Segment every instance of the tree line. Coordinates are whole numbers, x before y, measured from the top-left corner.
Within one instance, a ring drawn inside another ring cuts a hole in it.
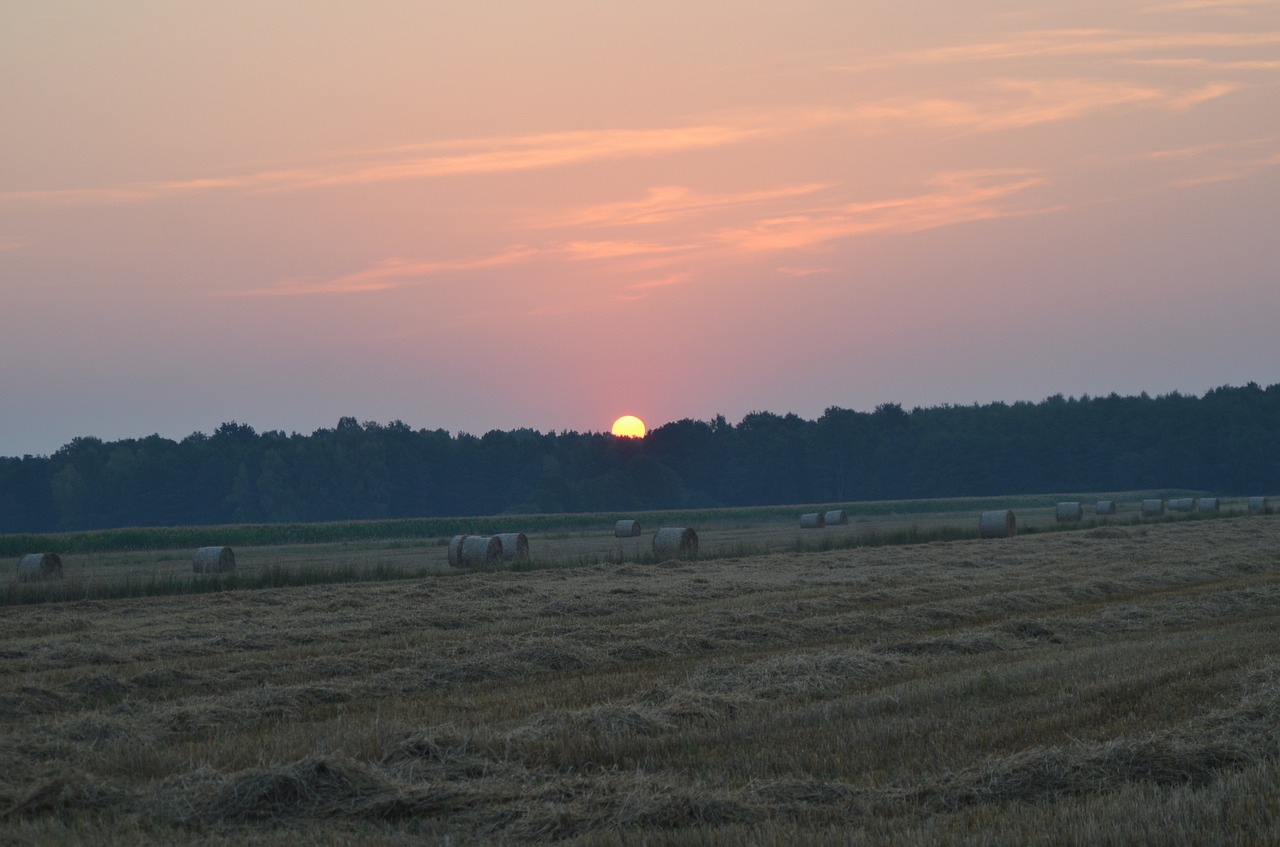
[[[1062,492],[1184,488],[1232,494],[1274,493],[1280,486],[1280,385],[1215,388],[1201,397],[1183,394],[1065,398],[1058,394],[1043,401],[907,409],[889,402],[868,413],[831,406],[817,421],[766,412],[749,413],[738,423],[684,419],[654,429],[642,440],[591,432],[492,431],[481,436],[340,418],[336,427],[305,434],[264,431],[234,421],[178,441],[157,436],[108,442],[89,436],[74,439],[52,455],[0,458],[0,532],[43,532],[121,527],[290,522],[414,517],[640,510]]]

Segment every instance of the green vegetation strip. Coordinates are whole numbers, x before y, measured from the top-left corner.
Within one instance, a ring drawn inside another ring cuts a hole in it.
[[[609,528],[619,519],[637,518],[647,527],[663,525],[692,526],[700,529],[720,525],[794,520],[802,511],[844,509],[851,518],[914,514],[978,512],[990,509],[1024,509],[1051,508],[1062,500],[1079,500],[1087,503],[1106,498],[1126,502],[1158,497],[1194,496],[1194,492],[1168,490],[1103,494],[1055,494],[1000,497],[907,500],[621,513],[585,513],[401,519],[307,523],[131,528],[62,533],[0,535],[0,556],[18,556],[33,552],[52,552],[60,554],[195,548],[212,544],[232,546],[261,546],[443,537],[461,534],[516,532],[534,533]]]
[[[293,567],[271,564],[256,570],[214,574],[159,571],[144,575],[86,575],[73,573],[63,580],[43,582],[21,582],[13,574],[0,598],[0,606],[179,595],[347,583],[419,579],[442,573],[430,568],[381,563],[363,566],[349,564]],[[704,548],[690,559],[706,561],[739,558],[785,551],[799,553],[950,542],[977,539],[977,529],[945,525],[928,527],[914,525],[889,531],[871,525],[860,533],[837,536],[799,537],[785,548],[754,542],[729,543]],[[655,564],[661,559],[648,552],[630,555],[616,551],[557,559],[536,558],[510,564],[511,570],[528,571],[606,564]],[[1128,526],[1237,517],[1238,511],[1206,514],[1167,515],[1152,519],[1133,516],[1126,519],[1092,520],[1021,528],[1020,534],[1053,533],[1092,529],[1101,526]],[[474,572],[484,568],[466,568],[445,572],[455,574]]]

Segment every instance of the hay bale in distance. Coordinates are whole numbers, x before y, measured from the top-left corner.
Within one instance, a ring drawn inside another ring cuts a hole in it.
[[[1145,517],[1151,517],[1165,514],[1165,501],[1159,498],[1143,499],[1141,506],[1141,514]]]
[[[498,536],[480,536],[468,535],[463,537],[460,547],[459,556],[460,566],[474,566],[500,564],[504,558],[502,542]]]
[[[61,559],[56,553],[45,552],[39,553],[25,554],[20,558],[17,573],[19,581],[38,581],[63,579],[63,567]]]
[[[615,523],[615,528],[614,533],[616,538],[637,537],[641,534],[641,526],[638,520],[620,520]]]
[[[1261,514],[1266,512],[1269,506],[1269,498],[1265,496],[1252,496],[1248,498],[1248,512],[1255,514]]]
[[[1199,498],[1198,503],[1198,510],[1201,512],[1218,512],[1220,509],[1220,499],[1216,497],[1209,497],[1207,498]]]
[[[810,529],[823,528],[825,525],[825,520],[824,513],[807,513],[800,516],[800,528],[805,529]]]
[[[235,558],[231,548],[223,546],[208,546],[197,549],[193,562],[193,573],[219,573],[235,571],[236,566]]]
[[[1175,498],[1167,501],[1167,507],[1169,511],[1184,512],[1192,512],[1197,510],[1197,502],[1196,498]]]
[[[460,534],[452,537],[449,543],[448,550],[448,562],[451,567],[461,567],[461,556],[462,544],[468,536],[465,534]]]
[[[1016,520],[1012,510],[993,510],[983,512],[980,519],[980,538],[1004,538],[1016,536]]]
[[[829,526],[838,525],[847,525],[848,521],[848,517],[846,511],[842,509],[826,511],[824,517],[825,524]]]
[[[1060,523],[1065,522],[1077,522],[1083,520],[1083,508],[1081,503],[1077,501],[1059,502],[1056,507],[1056,521]]]
[[[502,553],[504,561],[521,560],[526,560],[530,557],[528,539],[526,534],[521,532],[501,533],[496,536],[502,544]]]
[[[1099,516],[1117,515],[1117,509],[1116,502],[1112,500],[1099,500],[1095,507],[1095,514]]]
[[[655,557],[689,557],[696,556],[698,549],[698,537],[695,531],[689,528],[661,528],[654,535],[652,546]]]

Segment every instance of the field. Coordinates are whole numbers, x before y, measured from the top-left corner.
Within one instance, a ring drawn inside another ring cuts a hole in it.
[[[1274,515],[1093,526],[1003,538],[871,547],[867,540],[902,532],[924,539],[968,515],[882,517],[810,534],[782,525],[725,522],[701,533],[706,558],[657,562],[596,530],[560,528],[533,535],[535,565],[515,571],[450,572],[439,538],[236,548],[247,571],[382,568],[369,579],[189,594],[188,550],[104,551],[67,555],[68,581],[105,586],[174,574],[170,593],[8,604],[0,613],[0,843],[407,844],[559,843],[568,845],[1280,843],[1280,518]]]

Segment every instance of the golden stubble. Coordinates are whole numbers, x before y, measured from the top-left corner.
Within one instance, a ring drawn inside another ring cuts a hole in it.
[[[1197,843],[1239,843],[1276,837],[1280,670],[1274,646],[1280,627],[1280,519],[1256,517],[885,548],[766,554],[699,561],[595,565],[215,594],[9,607],[0,621],[0,723],[7,766],[0,775],[0,834],[13,843],[248,839],[261,843],[401,843],[414,837],[468,843],[556,841],[578,844],[667,843],[977,843],[1089,843],[1100,832],[1120,843],[1160,831]]]

